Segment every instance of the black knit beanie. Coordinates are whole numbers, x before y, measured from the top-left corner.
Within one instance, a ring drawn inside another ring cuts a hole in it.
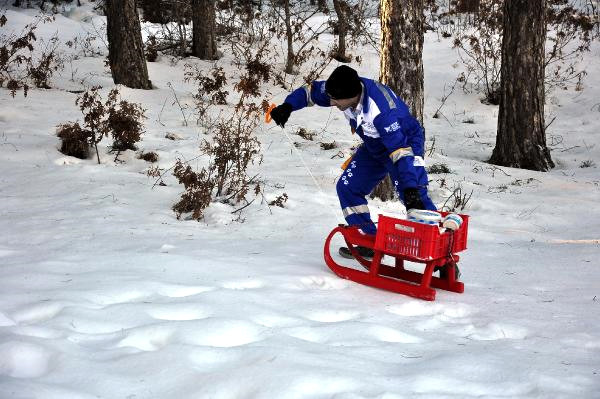
[[[352,98],[360,94],[362,89],[361,82],[356,70],[345,65],[341,65],[334,70],[326,82],[326,93],[333,99],[345,99]]]

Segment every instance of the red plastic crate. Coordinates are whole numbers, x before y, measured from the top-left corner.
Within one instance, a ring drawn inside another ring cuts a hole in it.
[[[375,249],[380,250],[390,255],[398,255],[424,261],[446,257],[450,253],[449,248],[452,244],[452,254],[465,250],[467,246],[468,222],[469,216],[460,214],[463,222],[460,228],[453,233],[449,231],[441,233],[438,226],[424,224],[380,215],[379,219],[375,245]],[[440,212],[445,217],[448,212]]]

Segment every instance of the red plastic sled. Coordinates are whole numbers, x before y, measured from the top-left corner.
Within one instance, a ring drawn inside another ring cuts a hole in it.
[[[331,231],[325,242],[324,253],[325,260],[329,268],[340,277],[366,285],[431,301],[435,299],[437,288],[459,293],[464,292],[464,284],[455,279],[455,270],[459,257],[456,253],[466,249],[469,217],[465,215],[460,215],[464,221],[458,230],[441,233],[438,227],[380,215],[378,225],[378,230],[375,238],[363,234],[355,227],[340,225]],[[338,264],[332,257],[330,251],[331,238],[337,233],[341,233],[348,247],[355,258],[366,270],[358,270]],[[422,273],[411,271],[404,268],[404,261],[424,263],[425,267]],[[356,246],[368,247],[374,249],[374,258],[370,261],[359,255]],[[447,264],[448,270],[444,279],[432,276],[435,267]],[[392,257],[396,260],[393,266],[382,264],[384,254]],[[447,212],[441,212],[444,217]]]

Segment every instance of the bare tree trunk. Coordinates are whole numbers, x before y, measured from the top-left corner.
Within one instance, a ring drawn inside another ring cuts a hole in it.
[[[148,75],[147,67],[145,59],[139,19],[135,0],[106,0],[105,6],[107,18],[107,33],[109,45],[109,62],[113,79],[115,84],[122,84],[131,88],[150,89],[152,88]]]
[[[423,123],[424,92],[422,55],[424,35],[424,27],[423,0],[381,0],[380,4],[381,10],[381,25],[382,35],[380,65],[380,80],[392,88],[397,95],[401,97],[421,124]],[[377,197],[383,200],[393,198],[394,188],[389,176],[378,185],[372,193],[372,197]]]
[[[501,92],[496,143],[490,162],[498,165],[542,171],[555,167],[546,144],[544,113],[544,66],[546,31],[545,10],[545,0],[506,0],[504,6],[504,29],[502,47]]]
[[[310,0],[310,5],[317,5],[319,11],[320,11],[326,14],[329,12],[327,4],[327,0],[318,0],[318,4],[315,0]]]
[[[383,201],[388,201],[393,199],[395,194],[395,188],[393,184],[389,175],[387,175],[375,188],[371,194],[369,198],[378,198]]]
[[[193,35],[193,54],[201,59],[210,60],[218,59],[216,40],[216,21],[215,0],[192,0]]]
[[[318,7],[320,11],[324,13],[328,13],[329,12],[326,0],[318,0]]]
[[[474,13],[478,11],[479,10],[480,0],[459,0],[457,6],[457,12],[462,13]]]
[[[334,8],[337,16],[338,22],[338,44],[337,51],[334,57],[337,61],[348,63],[346,62],[350,62],[350,58],[346,54],[346,36],[348,28],[347,17],[346,11],[348,6],[344,0],[333,0]]]
[[[143,21],[162,24],[167,22],[167,18],[165,18],[164,13],[164,8],[161,0],[142,0],[139,2],[139,6],[142,10]]]
[[[293,49],[293,34],[291,24],[290,5],[289,0],[284,0],[285,22],[286,27],[287,47],[287,54],[285,72],[289,74],[294,73],[293,68],[295,61],[295,57]]]
[[[412,113],[422,125],[423,119],[424,92],[422,52],[423,48],[424,28],[423,0],[381,0],[381,18],[382,38],[380,64],[380,80],[392,88],[396,94],[406,102]]]

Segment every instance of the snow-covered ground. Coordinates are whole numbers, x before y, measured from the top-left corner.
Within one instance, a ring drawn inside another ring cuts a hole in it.
[[[445,163],[454,173],[431,176],[431,193],[439,206],[456,186],[473,195],[465,212],[471,215],[469,249],[460,256],[464,295],[439,290],[433,303],[362,286],[336,277],[324,264],[322,250],[326,234],[342,220],[334,188],[341,161],[337,151],[348,152],[354,141],[341,113],[328,109],[312,109],[294,113],[285,131],[271,124],[259,127],[264,163],[253,168],[264,179],[268,200],[287,192],[286,208],[268,207],[259,200],[242,212],[243,223],[235,222],[229,205],[212,204],[204,221],[178,220],[170,208],[183,190],[168,173],[162,187],[146,175],[149,164],[128,153],[119,164],[101,147],[103,163],[67,157],[58,152],[55,125],[82,118],[70,89],[81,89],[80,82],[103,85],[105,95],[113,84],[102,58],[81,58],[68,65],[49,90],[31,90],[26,98],[0,90],[0,398],[54,399],[230,398],[600,398],[600,139],[599,43],[586,56],[588,74],[584,91],[561,91],[550,94],[547,115],[557,116],[548,133],[556,168],[546,173],[494,167],[486,163],[494,146],[498,107],[481,104],[477,95],[455,90],[441,110],[447,118],[432,119],[446,85],[451,85],[461,68],[449,41],[428,33],[425,48],[427,146],[436,146],[427,163]],[[148,65],[155,91],[120,89],[126,99],[143,104],[148,117],[141,150],[158,152],[160,168],[170,168],[176,158],[194,159],[203,134],[193,123],[186,127],[168,82],[173,86],[180,101],[191,105],[193,87],[183,81],[183,62],[173,64],[165,57]],[[49,37],[57,31],[62,41],[96,30],[103,20],[83,9],[39,27],[39,37]],[[366,76],[377,77],[378,60],[372,49],[351,49],[365,60],[356,68]],[[34,12],[10,9],[6,30],[28,23]],[[403,216],[402,204],[372,201],[372,212]],[[293,134],[299,126],[319,133],[315,141],[306,141]],[[273,102],[281,102],[287,93],[272,86]],[[318,143],[336,140],[338,149],[323,151]],[[220,63],[231,75],[234,70],[227,55]],[[184,139],[172,142],[164,137],[171,131]],[[594,161],[595,167],[580,168],[583,161]],[[289,137],[301,146],[293,152]]]

